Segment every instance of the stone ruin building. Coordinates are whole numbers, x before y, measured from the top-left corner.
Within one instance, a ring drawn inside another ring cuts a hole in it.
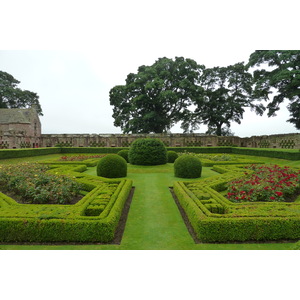
[[[149,137],[161,139],[167,147],[186,147],[201,146],[205,147],[220,146],[232,146],[258,148],[277,148],[300,149],[300,133],[271,135],[267,136],[255,136],[244,138],[234,136],[224,137],[220,137],[212,135],[205,135],[200,133],[188,134],[41,134],[41,123],[38,114],[34,108],[29,109],[0,109],[0,149],[26,148],[47,147],[53,147],[57,146],[62,147],[128,147],[135,139],[143,137]]]
[[[6,148],[10,149],[15,148],[36,148],[41,146],[41,123],[38,114],[34,108],[22,109],[0,109],[0,149],[4,149]]]

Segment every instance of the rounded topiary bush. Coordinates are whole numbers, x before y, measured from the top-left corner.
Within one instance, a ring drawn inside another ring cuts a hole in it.
[[[141,138],[143,139],[138,139],[133,142],[129,150],[128,156],[130,164],[139,165],[158,165],[167,163],[167,151],[162,141],[157,139],[151,138]]]
[[[174,165],[174,173],[176,177],[185,178],[196,178],[201,177],[202,170],[202,166],[201,161],[197,158],[193,156],[189,155],[182,155],[175,160]]]
[[[120,150],[117,154],[122,157],[127,161],[125,162],[129,162],[128,158],[128,154],[129,150]]]
[[[127,175],[127,164],[126,160],[122,157],[116,154],[109,154],[104,157],[100,159],[97,165],[97,175],[103,177],[109,178],[113,178],[126,177]]]
[[[167,151],[167,159],[168,163],[174,163],[174,162],[178,157],[178,156],[177,152],[173,151]]]

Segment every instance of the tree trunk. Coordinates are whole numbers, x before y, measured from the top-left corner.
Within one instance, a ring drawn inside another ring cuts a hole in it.
[[[221,136],[222,134],[222,124],[218,124],[217,123],[216,128],[217,126],[216,133],[217,136]]]

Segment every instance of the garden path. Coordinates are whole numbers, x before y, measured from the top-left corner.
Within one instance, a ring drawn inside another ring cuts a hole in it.
[[[133,179],[135,190],[124,233],[122,243],[123,248],[127,249],[127,244],[130,248],[139,249],[190,249],[194,242],[187,229],[169,190],[168,187],[173,185],[173,181],[176,180],[170,173],[147,173],[143,174],[137,173],[130,173],[129,178]]]

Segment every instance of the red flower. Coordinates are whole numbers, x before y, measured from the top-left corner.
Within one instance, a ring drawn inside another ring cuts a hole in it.
[[[277,196],[282,196],[284,194],[281,192],[276,192]]]
[[[270,198],[271,200],[275,200],[275,197],[271,196]]]

